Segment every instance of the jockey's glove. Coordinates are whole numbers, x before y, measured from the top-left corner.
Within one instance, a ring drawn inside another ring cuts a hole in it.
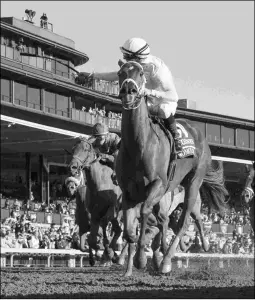
[[[156,98],[160,98],[161,96],[160,92],[155,90],[144,88],[142,93],[144,97],[145,96],[151,96]]]

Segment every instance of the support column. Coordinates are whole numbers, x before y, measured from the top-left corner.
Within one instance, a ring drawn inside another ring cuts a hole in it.
[[[41,98],[41,111],[45,112],[45,90],[43,89],[40,90]]]
[[[49,175],[49,168],[46,172],[46,198],[48,206],[49,206],[50,202],[50,190]]]
[[[40,195],[41,201],[42,203],[44,199],[43,198],[43,174],[44,170],[43,163],[43,155],[39,155],[39,170],[40,186]]]
[[[27,152],[26,153],[25,155],[26,159],[26,179],[27,187],[28,199],[30,199],[31,191],[31,153]]]

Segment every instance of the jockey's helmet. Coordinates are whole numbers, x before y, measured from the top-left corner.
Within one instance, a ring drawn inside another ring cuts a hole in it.
[[[150,54],[150,48],[146,41],[144,39],[140,38],[131,38],[127,40],[126,40],[122,47],[120,47],[120,49],[123,54],[123,58],[127,60],[135,59],[139,59],[142,63]]]
[[[110,132],[109,131],[109,130],[107,126],[101,123],[96,123],[93,127],[92,131],[92,135],[95,136],[100,136],[105,135]]]

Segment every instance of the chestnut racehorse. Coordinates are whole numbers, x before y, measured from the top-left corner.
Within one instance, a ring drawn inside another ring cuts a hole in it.
[[[189,218],[193,212],[199,190],[203,182],[206,183],[207,175],[210,171],[210,184],[204,185],[208,192],[210,200],[219,211],[223,211],[226,207],[225,198],[227,192],[222,181],[223,175],[223,168],[213,176],[214,171],[211,162],[211,153],[208,143],[199,128],[190,121],[182,119],[177,120],[193,138],[195,145],[195,156],[176,160],[174,176],[170,179],[171,168],[170,164],[173,160],[174,145],[172,137],[168,138],[160,124],[153,122],[150,117],[147,104],[150,99],[144,96],[142,92],[146,81],[142,66],[136,62],[130,61],[122,65],[118,73],[120,90],[119,97],[122,102],[122,109],[121,144],[116,166],[116,172],[118,181],[123,193],[122,201],[124,224],[124,237],[129,244],[127,269],[124,276],[132,275],[133,256],[135,268],[144,268],[147,262],[145,251],[145,246],[148,241],[147,232],[148,219],[153,215],[157,225],[162,235],[162,244],[165,244],[166,235],[165,224],[168,220],[167,211],[163,206],[161,200],[167,191],[173,191],[179,184],[185,188],[185,195],[183,211],[180,219],[178,232],[173,242],[164,254],[160,269],[161,273],[167,273],[171,271],[171,261],[181,238],[187,229]],[[136,234],[136,219],[141,215],[141,225],[139,237]],[[203,236],[202,220],[199,216],[195,216],[201,236]],[[137,241],[137,250],[135,255],[135,245]],[[166,206],[170,204],[165,201]]]

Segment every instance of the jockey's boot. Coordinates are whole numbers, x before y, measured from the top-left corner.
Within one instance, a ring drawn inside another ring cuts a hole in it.
[[[164,119],[164,123],[166,127],[171,133],[173,137],[175,143],[175,147],[177,154],[181,152],[182,150],[181,137],[177,129],[176,122],[176,121],[173,115],[171,114],[170,118]]]

